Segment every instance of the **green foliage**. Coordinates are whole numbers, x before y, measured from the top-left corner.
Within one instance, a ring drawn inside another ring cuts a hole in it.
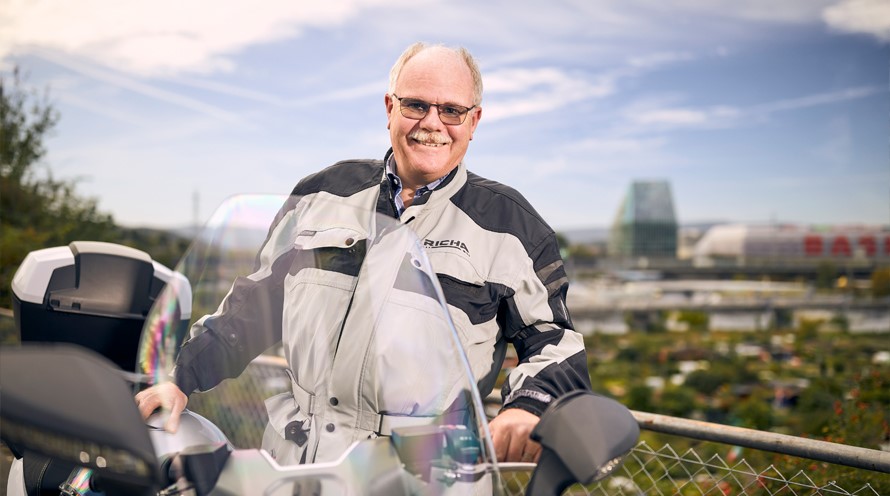
[[[597,259],[598,254],[597,250],[588,245],[580,244],[570,245],[567,251],[568,258],[577,262],[592,263]]]
[[[58,120],[58,114],[47,101],[46,94],[42,97],[33,91],[29,92],[22,88],[22,78],[18,68],[14,68],[11,75],[0,74],[0,120],[3,132],[0,136],[0,173],[13,184],[25,184],[29,176],[33,175],[33,165],[43,157],[46,151],[43,144],[44,136],[54,127]],[[15,193],[10,190],[3,193]],[[37,101],[29,102],[29,98]],[[10,201],[4,198],[4,202]]]
[[[604,386],[618,401],[635,410],[694,418],[757,429],[762,429],[874,449],[890,442],[890,364],[872,362],[875,353],[887,349],[887,335],[817,332],[826,322],[804,322],[804,329],[756,333],[681,333],[657,334],[634,332],[621,336],[597,335],[586,339],[597,352],[596,368],[591,374],[597,387]],[[890,494],[890,481],[885,474],[745,448],[737,455],[757,471],[772,468],[789,477],[803,470],[819,485],[837,480],[841,487],[856,489],[867,482],[881,494]],[[643,439],[653,438],[649,446],[657,447],[668,441],[678,454],[692,447],[704,460],[715,454],[727,458],[732,447],[724,444],[703,442],[644,431]],[[667,381],[688,349],[706,349],[714,354],[707,369],[688,373],[681,388],[668,384],[661,390],[651,378]],[[796,394],[792,386],[787,391],[789,403],[774,404],[774,389],[782,384],[802,387]],[[736,345],[761,345],[765,352],[757,355],[738,354]],[[663,494],[685,494],[669,484],[662,490]],[[679,471],[672,483],[689,476],[688,472]],[[793,353],[795,360],[775,358],[789,352]],[[794,336],[793,341],[775,340],[775,336]],[[652,484],[651,480],[633,478],[637,484]],[[770,493],[779,494],[781,483]],[[684,489],[695,490],[695,485],[687,484]]]
[[[840,384],[833,380],[824,378],[813,381],[810,386],[802,391],[794,410],[797,414],[795,418],[797,423],[796,432],[814,437],[821,437],[826,430],[833,417],[833,405],[843,394]]]
[[[690,388],[682,386],[669,386],[662,392],[660,400],[657,407],[659,413],[672,416],[683,417],[689,417],[696,407],[695,398],[695,391]]]
[[[820,262],[817,268],[815,286],[820,289],[831,289],[835,287],[838,270],[834,263],[826,261],[827,262]]]
[[[140,249],[150,254],[152,259],[170,268],[174,268],[189,246],[191,240],[168,232],[150,229],[125,229],[119,228],[113,242]]]
[[[747,398],[736,404],[732,411],[734,417],[738,419],[740,426],[760,430],[769,430],[774,424],[773,410],[767,394],[762,391],[757,391]]]
[[[46,152],[44,140],[58,122],[59,116],[46,97],[24,88],[21,73],[16,67],[11,74],[0,74],[0,170],[0,210],[3,216],[0,237],[0,303],[4,307],[10,303],[9,285],[15,270],[28,252],[45,247],[64,244],[79,239],[110,241],[115,238],[116,229],[111,216],[98,211],[96,201],[75,195],[75,183],[55,179],[48,169],[39,169],[40,162]]]
[[[679,312],[677,319],[678,322],[684,322],[688,324],[689,330],[696,331],[706,331],[708,328],[709,318],[707,313],[703,311],[697,311],[685,310]]]
[[[45,93],[41,94],[25,86],[20,70],[15,67],[10,73],[0,72],[0,216],[0,309],[11,306],[11,280],[27,253],[43,248],[66,245],[77,240],[103,241],[124,244],[145,251],[158,261],[172,268],[187,246],[188,241],[166,232],[124,229],[116,226],[111,215],[100,211],[96,199],[79,196],[76,192],[76,181],[56,179],[42,161],[46,154],[45,141],[56,125],[60,117]],[[0,331],[0,342],[8,341],[9,333],[4,326]]]
[[[824,386],[829,389],[820,394],[815,388],[813,392],[820,395],[818,408],[825,408],[820,417],[824,420],[821,429],[812,436],[831,442],[877,450],[881,450],[881,445],[890,442],[890,370],[886,365],[879,368],[872,368],[866,373],[853,375],[842,382],[838,381]],[[890,494],[890,478],[877,472],[862,470],[836,465],[821,463],[812,463],[807,472],[816,480],[854,480],[860,483],[869,483],[880,494]],[[787,463],[793,466],[794,460],[790,459]],[[851,389],[841,391],[842,386]],[[834,394],[827,394],[833,389]]]
[[[849,332],[849,322],[846,316],[842,314],[834,315],[830,320],[831,325],[842,332]]]
[[[654,410],[655,406],[653,402],[652,389],[644,385],[637,385],[630,388],[627,393],[625,404],[630,409],[639,411],[650,412]]]
[[[727,371],[713,370],[697,370],[690,373],[686,378],[684,384],[698,392],[705,395],[713,395],[721,385],[730,383],[735,377],[731,374],[724,373]]]
[[[561,251],[568,250],[570,247],[570,243],[567,237],[563,234],[557,231],[555,234],[558,245]]]
[[[881,267],[874,270],[871,276],[871,283],[872,295],[877,298],[882,297],[890,296],[890,267]]]
[[[14,319],[12,315],[5,314],[0,314],[0,346],[18,344],[19,339],[16,331]]]

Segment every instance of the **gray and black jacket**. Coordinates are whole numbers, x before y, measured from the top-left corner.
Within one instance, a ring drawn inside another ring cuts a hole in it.
[[[463,162],[434,190],[418,198],[398,217],[401,223],[408,224],[419,237],[438,279],[482,396],[491,392],[504,359],[507,343],[512,343],[520,360],[501,388],[505,408],[520,408],[540,415],[552,400],[569,391],[590,388],[583,339],[574,330],[565,304],[568,282],[554,232],[517,191],[467,171]],[[312,362],[342,351],[351,338],[340,320],[329,325],[342,331],[335,349],[318,349],[323,339],[297,331],[305,302],[295,303],[294,288],[306,285],[298,269],[303,249],[331,251],[324,283],[316,284],[308,299],[323,307],[347,307],[351,301],[363,254],[361,227],[342,222],[332,231],[330,225],[331,210],[308,207],[313,199],[323,199],[396,217],[391,184],[386,175],[383,160],[342,161],[302,180],[293,191],[293,199],[282,208],[271,227],[254,275],[238,279],[216,313],[201,319],[178,357],[174,379],[185,393],[208,390],[226,378],[238,376],[253,358],[280,340],[295,380],[293,397],[267,401],[272,427],[283,438],[285,426],[312,416],[333,415],[325,401],[313,401],[328,394],[313,377]],[[329,451],[317,447],[320,434],[310,435],[311,453],[300,458],[319,461],[336,458],[345,446]],[[293,231],[298,219],[301,233],[326,233],[303,241]],[[256,325],[258,313],[275,316],[262,326]],[[360,439],[375,431],[370,427],[350,437]],[[327,411],[309,411],[309,404]]]

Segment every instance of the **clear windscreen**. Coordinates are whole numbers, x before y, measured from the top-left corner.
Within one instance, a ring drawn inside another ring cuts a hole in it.
[[[446,457],[458,463],[485,466],[496,474],[496,465],[480,396],[434,272],[418,238],[408,226],[342,199],[315,195],[310,197],[242,196],[232,198],[217,210],[175,269],[179,275],[169,281],[146,320],[138,356],[140,369],[154,384],[173,380],[179,353],[188,354],[195,375],[222,369],[235,376],[204,392],[190,394],[188,409],[213,421],[237,448],[254,448],[272,451],[281,465],[336,461],[353,443],[389,435],[405,427],[422,429],[439,426],[445,434],[410,444],[413,455],[446,451]],[[199,342],[201,351],[185,350]],[[213,333],[213,339],[200,338],[203,333]]]

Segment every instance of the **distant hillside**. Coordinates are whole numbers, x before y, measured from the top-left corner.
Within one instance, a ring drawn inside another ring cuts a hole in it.
[[[608,242],[610,227],[592,227],[590,228],[581,228],[561,230],[557,228],[557,231],[568,239],[571,244],[599,244]],[[697,230],[703,233],[715,225],[728,223],[725,221],[699,221],[697,222],[684,223],[680,225],[680,230]]]
[[[561,230],[557,229],[558,232],[562,235],[572,244],[593,244],[604,243],[608,240],[609,228],[605,227],[591,227],[593,228],[588,228]]]
[[[556,229],[561,235],[566,237],[571,244],[599,244],[608,242],[610,227],[591,227],[590,228]],[[259,246],[265,237],[266,231],[258,232],[254,229],[241,229],[235,228],[230,230],[234,232],[229,235],[241,246]],[[686,223],[680,226],[680,230],[697,230],[702,234],[715,225],[728,223],[725,221],[702,221]],[[193,239],[197,229],[192,226],[182,227],[169,229],[170,232],[182,238]]]

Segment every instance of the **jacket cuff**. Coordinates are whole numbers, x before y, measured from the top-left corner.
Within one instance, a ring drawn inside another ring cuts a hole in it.
[[[511,408],[518,408],[534,414],[540,417],[549,405],[553,398],[549,394],[543,393],[539,391],[526,389],[520,389],[514,391],[505,399],[502,411]]]
[[[188,368],[177,365],[173,369],[173,381],[186,396],[190,396],[198,387],[197,381],[193,375],[187,373]]]

